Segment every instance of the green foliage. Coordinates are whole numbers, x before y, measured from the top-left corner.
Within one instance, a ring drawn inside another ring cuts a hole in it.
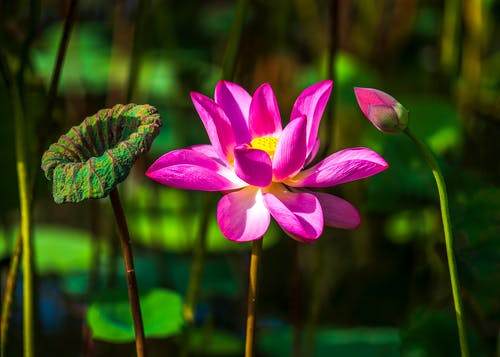
[[[201,280],[200,294],[202,299],[210,299],[214,297],[233,297],[242,296],[244,284],[236,268],[227,257],[219,257],[216,259],[208,259],[205,263]],[[173,285],[177,291],[184,292],[187,290],[187,285],[189,280],[189,276],[192,263],[189,257],[185,257],[176,255],[170,255],[167,261],[168,266],[167,270]]]
[[[202,219],[202,213],[199,208],[199,196],[192,193],[188,194],[179,190],[166,188],[157,184],[153,190],[150,184],[134,184],[134,190],[129,194],[127,203],[131,234],[137,242],[176,253],[191,253],[198,237],[200,230],[199,226]],[[242,251],[248,251],[251,243],[239,243],[228,240],[222,234],[216,220],[215,212],[210,212],[206,244],[208,253],[222,253]],[[279,239],[279,228],[273,224],[268,231],[263,243],[265,248],[273,247]],[[208,193],[216,195],[218,193]]]
[[[361,328],[363,327],[345,329],[326,327],[319,327],[317,333],[314,357],[325,357],[329,356],[348,357],[354,356],[359,357],[397,357],[402,356],[401,338],[397,329],[387,327],[371,328]],[[290,326],[278,329],[271,329],[267,331],[263,331],[259,340],[259,348],[269,356],[288,356],[292,355],[292,339]]]
[[[90,233],[86,231],[69,227],[50,225],[36,225],[33,235],[34,239],[35,265],[36,271],[40,274],[52,274],[65,275],[89,270],[91,262],[91,253],[93,248]],[[6,245],[7,237],[2,237],[0,240],[0,255],[3,256],[10,254]],[[13,232],[14,237],[17,232]]]
[[[197,328],[192,331],[190,342],[190,349],[195,355],[212,356],[236,356],[243,355],[244,351],[243,350],[244,346],[242,338],[231,332],[217,329],[205,328]]]
[[[87,311],[87,321],[94,339],[117,343],[132,341],[134,340],[134,332],[127,292],[123,291],[108,291],[97,297],[90,305]],[[184,322],[182,316],[182,300],[179,294],[169,290],[163,289],[154,289],[140,294],[141,308],[146,338],[162,338],[174,336],[180,334]]]

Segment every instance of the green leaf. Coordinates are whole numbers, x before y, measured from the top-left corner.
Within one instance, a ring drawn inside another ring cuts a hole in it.
[[[398,329],[388,327],[368,328],[360,327],[344,329],[327,327],[318,328],[314,357],[332,356],[345,357],[355,356],[358,357],[374,357],[378,356],[391,357],[397,357],[401,356],[401,340]],[[277,356],[288,356],[292,355],[291,347],[292,343],[291,328],[285,327],[261,332],[258,344],[260,349],[268,355]]]
[[[34,228],[33,238],[35,257],[34,256],[36,270],[40,275],[54,273],[63,275],[87,271],[90,267],[91,262],[92,246],[91,234],[87,231],[63,226],[49,225],[39,225]],[[7,247],[5,237],[1,237],[3,232],[0,235],[0,256],[4,256],[10,253],[10,247]],[[13,229],[12,237],[16,236],[17,232]],[[102,249],[108,248],[104,242]]]
[[[94,339],[118,343],[129,342],[134,340],[134,333],[133,324],[127,292],[125,291],[109,291],[96,298],[93,303],[88,307],[86,319]],[[180,334],[184,323],[182,315],[182,299],[178,293],[164,289],[154,289],[140,295],[142,313],[146,338],[162,338],[174,336]]]
[[[132,238],[136,241],[146,245],[160,248],[169,252],[182,253],[191,253],[198,237],[202,213],[197,204],[197,197],[188,192],[161,187],[156,190],[150,185],[136,184],[128,196],[127,207],[127,215]],[[207,251],[211,253],[223,253],[250,250],[251,243],[239,243],[228,240],[222,234],[216,220],[215,211],[210,213],[207,237]],[[269,248],[276,244],[280,236],[279,229],[276,224],[271,224],[264,240],[264,248]],[[207,193],[215,195],[217,193]]]
[[[238,356],[243,355],[244,344],[243,339],[233,333],[221,330],[203,329],[193,329],[190,341],[190,349],[195,355],[212,356]]]
[[[222,256],[215,258],[207,258],[203,268],[203,273],[201,283],[201,297],[203,298],[215,296],[236,297],[241,294],[243,287],[243,283],[235,267],[231,265],[231,260],[227,257]],[[166,260],[167,270],[170,275],[173,286],[177,291],[184,292],[187,290],[192,261],[189,257],[177,255],[170,255]]]

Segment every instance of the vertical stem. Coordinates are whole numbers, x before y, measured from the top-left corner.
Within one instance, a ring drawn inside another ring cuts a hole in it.
[[[340,5],[339,0],[332,0],[330,4],[330,39],[327,53],[326,66],[326,78],[331,79],[336,86],[336,60],[339,49],[339,33],[340,27],[339,23],[340,15]],[[333,136],[333,132],[335,128],[335,112],[337,97],[336,95],[332,95],[327,106],[326,111],[325,132],[326,132],[323,151],[321,153],[321,157],[325,157],[328,152],[332,147]]]
[[[69,38],[74,22],[75,22],[78,5],[78,0],[71,0],[68,11],[68,13],[65,20],[62,37],[59,45],[56,62],[53,70],[48,95],[46,111],[46,117],[51,118],[55,101],[60,77],[66,52],[69,42]]]
[[[115,187],[110,194],[110,198],[118,227],[126,275],[129,299],[133,319],[136,343],[137,357],[144,357],[146,353],[145,338],[142,317],[140,307],[139,297],[134,265],[131,242],[127,225],[126,220],[117,189]]]
[[[228,41],[223,61],[223,68],[222,79],[231,80],[234,78],[236,59],[240,43],[241,35],[249,3],[249,0],[238,0],[235,11],[235,15],[233,23],[231,29],[231,35]]]
[[[186,325],[183,338],[180,356],[186,357],[189,353],[189,347],[196,306],[200,288],[206,251],[206,243],[209,220],[211,209],[211,200],[209,196],[204,196],[205,202],[201,218],[200,229],[194,252],[193,261],[190,274],[185,303],[183,309],[183,314]]]
[[[130,63],[129,75],[126,96],[126,103],[130,103],[134,95],[135,90],[138,82],[140,65],[141,55],[140,51],[141,47],[141,37],[142,29],[144,21],[145,4],[146,0],[139,0],[135,17],[136,21],[135,22],[133,44]]]
[[[17,83],[14,79],[8,64],[0,51],[0,68],[9,92],[14,120],[16,160],[20,208],[20,233],[22,242],[23,290],[23,317],[24,339],[24,353],[25,357],[31,357],[34,353],[34,335],[33,320],[34,316],[33,307],[33,273],[31,265],[31,224],[30,203],[31,199],[28,176],[26,152],[26,143],[24,131],[25,127],[25,120]]]
[[[460,16],[461,0],[445,0],[444,7],[444,12],[442,28],[441,45],[441,66],[447,75],[454,75],[456,71],[457,61],[457,40],[458,36],[457,35]]]
[[[471,100],[477,95],[481,77],[481,62],[482,46],[485,21],[483,10],[483,1],[479,0],[468,0],[463,2],[463,9],[464,27],[465,35],[463,40],[461,77],[465,80],[467,88],[467,101]]]
[[[461,354],[462,357],[468,357],[469,353],[465,325],[463,315],[462,301],[460,293],[460,287],[453,247],[453,238],[452,234],[449,210],[445,181],[439,166],[435,158],[429,148],[421,141],[417,138],[407,128],[404,132],[415,144],[430,166],[435,179],[439,195],[441,213],[443,225],[448,265],[449,270],[454,304],[458,329]]]
[[[246,334],[245,357],[254,357],[255,332],[256,310],[256,305],[258,282],[258,273],[259,263],[262,252],[262,244],[263,238],[252,241],[252,247],[250,263],[249,276],[248,299],[248,306],[247,319]]]
[[[317,244],[313,246],[313,251],[314,257],[312,271],[311,296],[311,300],[309,305],[308,318],[306,322],[305,333],[304,351],[305,351],[304,355],[309,356],[314,356],[316,344],[316,333],[319,313],[321,305],[321,291],[323,284],[323,278],[321,273],[324,262],[324,253],[318,241]]]
[[[302,311],[301,286],[302,281],[300,271],[300,264],[299,257],[300,259],[299,248],[297,242],[293,241],[292,250],[292,264],[290,286],[290,303],[292,327],[292,357],[298,357],[302,356],[302,334],[303,330],[302,319]]]
[[[19,231],[16,237],[14,249],[12,254],[12,258],[9,269],[4,297],[2,303],[0,333],[1,348],[0,352],[0,356],[5,357],[6,341],[8,328],[11,309],[14,292],[16,287],[18,271],[19,271],[19,259],[21,255],[22,251],[22,237]]]

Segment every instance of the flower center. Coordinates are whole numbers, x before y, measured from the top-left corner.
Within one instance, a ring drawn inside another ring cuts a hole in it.
[[[255,138],[251,141],[251,145],[253,148],[262,150],[268,153],[268,154],[272,159],[275,152],[278,141],[278,138],[277,138],[270,136],[265,136],[261,137]]]

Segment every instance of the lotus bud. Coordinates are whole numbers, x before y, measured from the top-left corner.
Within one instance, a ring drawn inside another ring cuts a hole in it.
[[[361,88],[355,87],[354,90],[358,103],[363,113],[372,123],[376,128],[385,133],[397,133],[406,129],[408,125],[408,110],[395,99],[391,96],[384,92],[376,89],[368,88]]]

